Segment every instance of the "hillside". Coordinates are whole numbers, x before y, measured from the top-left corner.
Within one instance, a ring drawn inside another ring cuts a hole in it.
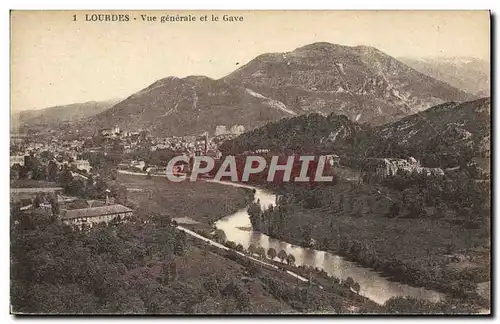
[[[418,71],[429,76],[445,82],[457,88],[482,97],[490,96],[490,62],[484,60],[472,58],[453,58],[455,59],[441,58],[415,59],[411,58],[398,58],[403,62]]]
[[[470,100],[474,97],[443,82],[436,80],[413,69],[373,47],[363,46],[350,47],[326,43],[314,43],[286,53],[271,53],[261,55],[224,78],[229,82],[240,84],[264,96],[279,100],[289,109],[297,113],[316,112],[324,114],[334,113],[346,115],[352,120],[362,123],[367,122],[373,125],[386,123],[444,102]]]
[[[428,163],[441,166],[447,166],[444,164],[460,164],[460,160],[466,161],[473,157],[481,157],[486,158],[490,156],[491,112],[491,98],[483,98],[478,100],[462,103],[451,102],[433,107],[421,113],[411,115],[396,122],[374,129],[374,134],[378,139],[378,145],[371,145],[373,154],[385,156],[402,156],[409,155],[424,159]]]
[[[240,153],[261,148],[282,151],[289,149],[309,152],[333,152],[347,156],[368,157],[397,157],[406,158],[413,155],[429,166],[452,167],[469,161],[474,157],[488,158],[490,154],[490,109],[491,101],[489,97],[463,103],[451,102],[435,106],[422,112],[413,114],[395,122],[373,128],[351,121],[346,117],[333,114],[326,117],[316,114],[305,115],[281,120],[244,134],[223,144],[221,148],[225,153]]]
[[[110,108],[118,102],[118,99],[111,99],[113,100],[101,101],[92,101],[81,103],[77,103],[66,105],[57,106],[36,110],[27,110],[12,114],[12,128],[18,127],[46,126],[48,127],[65,122],[73,122],[87,118],[98,114]]]
[[[364,134],[367,128],[355,122],[349,120],[346,116],[342,116],[331,114],[327,117],[315,113],[284,119],[276,122],[270,123],[262,127],[243,134],[232,140],[224,142],[221,146],[221,151],[227,154],[236,154],[259,149],[267,149],[282,152],[288,150],[292,150],[302,152],[316,152],[330,146],[334,146],[339,148],[343,145],[350,147],[354,139]]]
[[[356,122],[377,125],[396,120],[434,105],[449,101],[461,101],[473,98],[473,96],[418,72],[375,48],[364,46],[350,47],[324,43],[314,43],[287,53],[263,54],[222,79],[216,80],[203,76],[190,76],[185,78],[169,77],[160,80],[120,102],[112,108],[89,119],[82,126],[94,129],[115,126],[130,130],[145,129],[158,136],[173,135],[190,135],[205,131],[214,132],[216,125],[243,125],[248,130],[282,118],[313,112],[324,115],[332,113],[341,114]]]
[[[124,129],[147,129],[153,134],[158,136],[175,135],[190,135],[206,131],[214,132],[217,125],[242,125],[248,128],[262,125],[289,115],[291,114],[271,100],[253,95],[242,87],[230,84],[222,80],[216,80],[201,76],[191,76],[184,78],[169,77],[158,81],[146,88],[132,95],[108,110],[91,118],[87,124],[95,128],[102,128],[117,125]]]

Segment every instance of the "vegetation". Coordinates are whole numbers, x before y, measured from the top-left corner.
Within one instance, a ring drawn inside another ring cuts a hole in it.
[[[351,121],[345,116],[332,113],[327,117],[314,113],[291,118],[286,118],[275,122],[269,123],[260,128],[245,133],[232,140],[224,142],[220,148],[221,152],[228,154],[238,154],[247,151],[253,151],[259,149],[268,149],[275,152],[285,152],[290,150],[296,153],[301,153],[322,152],[332,144],[331,137],[332,131],[343,129],[343,130],[334,141],[346,140],[344,144],[346,149],[357,143],[357,139],[350,136],[356,132],[364,133],[365,129],[360,125]]]
[[[168,264],[185,253],[186,240],[183,234],[176,232],[172,226],[161,223],[154,223],[146,227],[135,224],[123,224],[109,227],[101,226],[80,230],[63,225],[56,225],[53,218],[31,217],[34,215],[13,214],[11,250],[11,275],[12,305],[15,312],[38,313],[116,313],[178,312],[187,311],[188,305],[160,302],[162,292],[173,291],[178,298],[197,298],[181,288],[184,284],[152,276],[147,264],[152,261]]]
[[[276,258],[277,254],[276,250],[273,248],[269,248],[267,252],[267,256],[272,260],[275,258]]]
[[[262,211],[253,206],[249,214],[254,228],[271,236],[303,246],[314,244],[315,248],[329,250],[384,273],[399,281],[444,291],[457,298],[472,300],[481,305],[488,304],[475,293],[477,283],[489,280],[489,222],[487,189],[479,182],[467,180],[461,183],[415,176],[398,175],[393,181],[385,180],[362,184],[342,183],[331,186],[323,186],[306,190],[297,186],[280,186],[276,207]],[[289,261],[285,253],[279,252],[278,259]]]

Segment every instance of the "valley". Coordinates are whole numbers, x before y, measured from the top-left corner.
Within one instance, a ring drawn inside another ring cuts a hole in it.
[[[216,79],[201,75],[167,76],[126,97],[102,102],[87,102],[13,114],[10,154],[12,263],[12,303],[18,312],[43,313],[224,314],[326,313],[331,314],[468,314],[491,309],[491,298],[487,292],[491,278],[491,98],[482,96],[490,82],[467,88],[467,80],[482,78],[479,66],[457,64],[466,70],[453,76],[445,62],[432,62],[437,72],[427,65],[393,57],[372,46],[353,46],[316,42],[285,52],[260,54],[226,75]],[[323,174],[301,183],[268,177],[269,161],[288,165],[287,155],[295,162],[304,156],[321,156]],[[256,156],[268,165],[251,176],[241,178],[247,156]],[[217,169],[229,159],[237,169],[231,183],[221,182]],[[199,171],[196,161],[204,158],[214,161],[215,171]],[[241,22],[242,16],[225,15],[226,24]],[[186,175],[186,181],[173,182],[168,175]],[[174,168],[168,163],[175,157],[181,162]]]

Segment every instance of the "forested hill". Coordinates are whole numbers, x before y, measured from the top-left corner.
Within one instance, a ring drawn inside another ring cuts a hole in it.
[[[348,119],[347,116],[331,114],[326,117],[319,114],[313,113],[292,118],[288,118],[275,122],[267,124],[262,127],[246,133],[232,140],[225,142],[221,145],[221,151],[226,154],[237,154],[249,151],[254,151],[260,149],[268,149],[272,151],[282,151],[292,150],[296,152],[318,152],[327,150],[333,147],[339,149],[348,150],[356,143],[357,139],[363,137],[370,128],[366,125],[359,124]]]
[[[407,158],[411,156],[421,160],[425,165],[439,167],[452,167],[466,164],[474,158],[490,158],[490,97],[462,103],[452,102],[435,106],[423,112],[411,115],[398,121],[377,127],[357,123],[344,116],[332,114],[326,117],[318,114],[312,114],[289,118],[268,124],[224,143],[220,148],[224,154],[235,154],[262,149],[282,152],[288,150],[299,152],[331,153],[353,157],[394,157]]]

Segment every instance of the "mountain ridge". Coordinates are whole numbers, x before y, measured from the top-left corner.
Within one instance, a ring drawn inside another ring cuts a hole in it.
[[[485,97],[490,96],[490,62],[482,59],[467,57],[463,57],[445,58],[441,57],[429,58],[411,58],[401,57],[399,60],[422,73],[447,83],[457,88],[468,92],[474,94],[479,97]]]
[[[363,159],[369,157],[384,157],[407,158],[411,156],[422,160],[423,165],[439,167],[454,167],[458,165],[464,165],[473,158],[490,158],[490,138],[491,98],[482,98],[477,100],[460,103],[450,102],[438,105],[391,123],[374,127],[352,121],[345,116],[332,114],[326,117],[317,114],[301,115],[270,123],[222,144],[221,149],[225,154],[238,154],[259,149],[269,149],[273,151],[284,152],[288,151],[336,154]]]
[[[193,75],[182,78],[170,76],[159,80],[131,95],[110,108],[79,123],[80,128],[97,129],[115,126],[130,130],[147,129],[154,135],[160,136],[175,135],[191,135],[207,131],[212,133],[218,125],[242,125],[248,130],[282,118],[311,113],[317,113],[325,116],[333,113],[347,116],[350,120],[375,125],[384,124],[447,101],[464,101],[475,97],[415,70],[373,47],[361,45],[355,47],[319,42],[300,47],[290,52],[280,53],[263,53],[231,73],[218,79],[197,75]]]
[[[277,99],[294,108],[297,113],[312,111],[327,114],[333,112],[347,115],[350,119],[377,124],[382,124],[442,102],[454,100],[463,101],[474,97],[443,82],[434,79],[411,68],[373,47],[361,45],[352,47],[321,42],[300,47],[290,52],[262,54],[224,78],[242,84],[263,95]],[[415,89],[407,90],[413,87],[413,83],[420,85]],[[294,103],[289,97],[297,97]],[[404,74],[398,78],[397,73]],[[440,91],[442,98],[437,97]],[[418,95],[413,96],[412,92]]]

